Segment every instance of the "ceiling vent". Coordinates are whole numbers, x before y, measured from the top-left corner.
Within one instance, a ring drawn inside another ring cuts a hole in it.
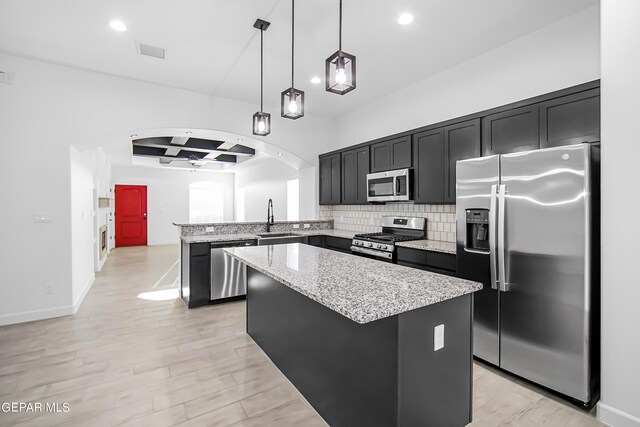
[[[141,55],[153,57],[161,59],[165,59],[165,50],[166,49],[137,42],[136,43],[138,52]]]

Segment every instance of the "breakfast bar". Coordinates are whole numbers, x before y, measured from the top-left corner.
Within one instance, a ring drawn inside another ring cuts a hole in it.
[[[247,332],[325,420],[331,426],[463,426],[471,422],[472,400],[472,321],[473,293],[483,288],[480,283],[437,274],[302,244],[293,244],[228,248],[227,253],[247,265]]]

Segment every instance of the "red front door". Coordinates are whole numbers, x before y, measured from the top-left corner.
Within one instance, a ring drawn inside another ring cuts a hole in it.
[[[127,246],[134,246],[147,245],[147,187],[136,185],[115,185],[115,229],[116,247]]]

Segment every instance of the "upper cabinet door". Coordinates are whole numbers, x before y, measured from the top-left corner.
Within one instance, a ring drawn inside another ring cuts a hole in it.
[[[480,135],[480,119],[474,119],[468,121],[445,127],[444,132],[446,175],[444,203],[456,203],[456,161],[479,157],[481,154]]]
[[[403,137],[382,141],[371,145],[371,172],[378,172],[391,170],[395,169],[410,168],[412,164],[411,135],[408,135]]]
[[[397,169],[412,168],[412,153],[411,136],[408,135],[403,137],[391,140],[389,143],[391,162],[391,169]]]
[[[443,203],[445,191],[445,161],[444,128],[438,128],[413,135],[413,158],[415,171],[414,178],[414,203]]]
[[[551,100],[540,104],[540,147],[544,148],[588,142],[600,141],[600,89],[598,88]]]
[[[341,157],[339,153],[334,155],[322,156],[319,159],[320,166],[319,189],[319,202],[321,205],[340,204],[341,200],[341,178],[340,167]]]
[[[483,117],[483,123],[482,147],[483,156],[487,156],[497,154],[505,154],[514,152],[531,150],[539,148],[539,109],[538,104],[515,109]]]
[[[342,204],[367,204],[367,186],[366,177],[369,172],[370,154],[370,148],[367,146],[357,149],[346,151],[342,153]]]

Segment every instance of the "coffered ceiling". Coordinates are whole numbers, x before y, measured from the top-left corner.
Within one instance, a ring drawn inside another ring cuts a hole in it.
[[[278,114],[279,93],[290,85],[290,1],[286,0],[27,0],[0,0],[0,51],[111,74],[259,104],[259,32],[252,25],[256,18],[267,19],[272,25],[265,34],[265,109]],[[309,83],[312,76],[323,77],[325,58],[337,50],[338,0],[298,0],[296,4],[296,86],[307,93],[306,113],[310,115],[336,116],[425,78],[595,4],[598,0],[344,0],[344,27],[343,50],[358,56],[358,88],[344,97],[324,92],[324,82],[318,85]],[[165,60],[139,55],[136,42],[164,48],[166,53]],[[108,20],[119,18],[129,27],[127,32],[116,32],[107,25]],[[401,26],[396,21],[400,12],[409,11],[416,17],[411,25]]]

